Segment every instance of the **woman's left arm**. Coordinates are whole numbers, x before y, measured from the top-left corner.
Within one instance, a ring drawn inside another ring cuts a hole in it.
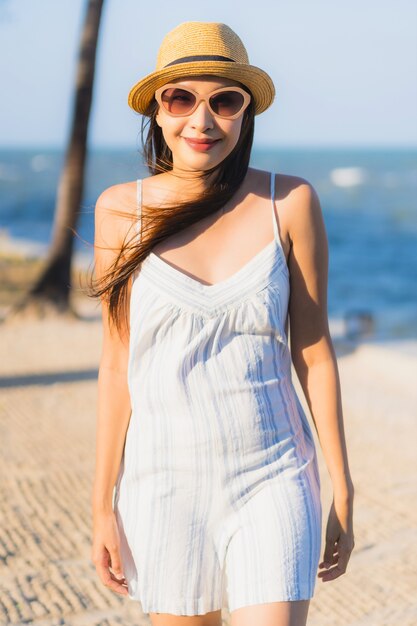
[[[329,251],[326,231],[319,199],[312,185],[305,181],[294,190],[289,232],[291,245],[288,263],[290,272],[290,285],[291,291],[289,305],[290,333],[290,345],[292,361],[307,401],[314,423],[333,486],[334,500],[328,524],[324,561],[330,565],[338,562],[333,556],[334,545],[343,534],[342,548],[347,548],[334,572],[324,572],[323,577],[325,581],[344,573],[349,556],[354,544],[352,526],[354,488],[349,467],[343,420],[340,382],[336,357],[330,334],[328,322],[327,301]]]

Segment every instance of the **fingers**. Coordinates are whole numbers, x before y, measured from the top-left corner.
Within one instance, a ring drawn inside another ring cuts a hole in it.
[[[320,569],[324,567],[327,571],[322,571],[318,573],[318,577],[320,577],[323,582],[333,580],[346,572],[347,567],[353,547],[352,548],[341,539],[335,545],[331,546],[332,541],[326,542],[326,547],[323,561],[319,565]]]
[[[329,538],[326,539],[325,549],[324,553],[323,560],[318,567],[324,567],[328,568],[328,567],[335,562],[334,554],[337,550],[336,545],[336,540]]]
[[[124,578],[118,581],[116,579],[113,574],[108,569],[104,568],[100,571],[98,570],[99,575],[103,584],[103,585],[107,587],[113,591],[122,595],[127,595],[128,593],[127,584]]]
[[[110,563],[111,569],[117,579],[124,579],[124,575],[122,569],[121,560],[119,551],[117,547],[113,547],[109,549],[110,555]]]
[[[122,595],[128,595],[128,590],[126,581],[122,572],[120,557],[117,549],[112,549],[113,559],[112,559],[108,550],[103,545],[103,550],[99,556],[95,557],[93,561],[95,565],[97,573],[103,585],[116,592]],[[110,565],[114,562],[114,566]]]

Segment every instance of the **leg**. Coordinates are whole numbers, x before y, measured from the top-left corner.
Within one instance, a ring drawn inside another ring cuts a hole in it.
[[[309,598],[308,600],[303,600],[267,603],[247,606],[236,609],[231,612],[231,626],[268,626],[305,626],[310,602]]]
[[[222,621],[221,610],[210,612],[203,615],[187,616],[181,616],[164,613],[149,613],[152,626],[221,626]]]

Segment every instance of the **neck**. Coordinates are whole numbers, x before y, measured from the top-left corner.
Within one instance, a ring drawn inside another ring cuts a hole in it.
[[[198,170],[186,170],[174,165],[173,169],[166,173],[180,185],[182,190],[190,193],[200,192],[209,188],[213,182],[216,172],[212,172],[208,177],[203,177],[204,171]]]

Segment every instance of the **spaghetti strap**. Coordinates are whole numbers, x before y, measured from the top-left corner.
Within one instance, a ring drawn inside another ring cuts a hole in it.
[[[279,241],[279,240],[276,215],[275,208],[275,173],[271,171],[270,186],[270,193],[271,201],[272,215],[274,234],[275,238]]]
[[[137,179],[137,222],[136,227],[139,237],[139,241],[141,238],[141,220],[142,198],[142,179]]]
[[[270,186],[271,192],[270,190],[271,199],[272,219],[273,223],[274,237],[281,249],[283,254],[284,254],[283,248],[278,229],[278,221],[277,214],[275,206],[275,173],[271,172]],[[285,254],[284,257],[285,259]]]

